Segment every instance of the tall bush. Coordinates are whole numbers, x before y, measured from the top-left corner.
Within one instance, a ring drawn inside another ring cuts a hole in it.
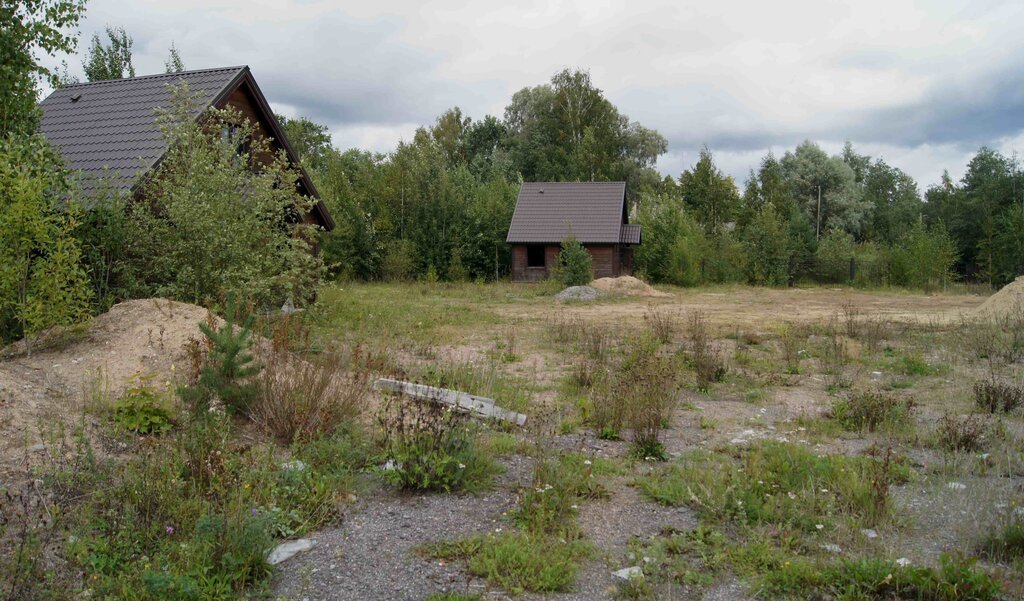
[[[907,232],[892,251],[891,266],[893,284],[930,290],[944,287],[954,280],[953,267],[958,258],[955,244],[945,229],[940,224],[930,228],[919,222]]]
[[[131,205],[131,256],[149,293],[195,303],[210,303],[227,290],[243,290],[249,300],[261,305],[279,305],[290,297],[298,304],[311,295],[322,274],[323,264],[310,250],[315,228],[301,218],[312,209],[312,202],[298,193],[295,183],[298,176],[283,152],[274,151],[269,139],[255,134],[254,125],[235,111],[208,109],[197,122],[200,104],[184,84],[173,89],[171,108],[159,114],[157,119],[169,148],[157,173],[145,182],[145,201]]]
[[[856,245],[852,235],[840,229],[831,229],[819,242],[815,258],[817,276],[820,282],[827,283],[847,283],[850,279],[850,259],[854,258]]]
[[[87,317],[90,297],[86,274],[81,265],[81,250],[73,234],[80,216],[74,204],[66,200],[67,189],[60,161],[42,138],[10,136],[0,141],[0,269],[0,341],[8,341],[24,335],[31,353],[31,343],[36,334],[52,326],[69,325]]]

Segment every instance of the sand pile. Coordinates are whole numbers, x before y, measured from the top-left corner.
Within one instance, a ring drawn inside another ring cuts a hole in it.
[[[615,278],[601,278],[596,280],[591,283],[592,287],[605,292],[614,293],[632,296],[653,297],[671,297],[671,294],[659,291],[635,277],[629,276],[622,276]]]
[[[974,311],[977,316],[988,318],[997,318],[1006,317],[1024,312],[1024,276],[1020,276],[990,297]]]

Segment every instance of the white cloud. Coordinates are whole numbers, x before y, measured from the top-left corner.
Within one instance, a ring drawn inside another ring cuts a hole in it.
[[[459,105],[468,115],[500,114],[510,95],[523,86],[540,84],[562,67],[589,67],[595,82],[624,113],[667,136],[671,150],[658,164],[665,173],[678,174],[704,143],[710,145],[725,170],[743,179],[770,146],[781,152],[807,137],[834,144],[850,138],[861,152],[878,153],[928,185],[946,167],[956,173],[979,144],[1001,145],[1024,126],[1024,39],[1018,34],[1024,6],[1019,0],[979,2],[960,1],[866,0],[853,4],[809,0],[753,3],[746,0],[707,2],[659,0],[550,2],[440,1],[366,2],[243,0],[91,0],[82,43],[106,24],[125,26],[136,41],[135,60],[140,73],[160,72],[172,40],[189,68],[249,64],[271,102],[328,125],[340,146],[357,145],[384,151],[450,106]]]

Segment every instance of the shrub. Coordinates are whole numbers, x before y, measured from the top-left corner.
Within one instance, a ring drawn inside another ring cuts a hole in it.
[[[842,399],[836,400],[831,407],[830,417],[842,425],[845,429],[854,431],[863,430],[871,431],[882,430],[893,430],[907,427],[910,423],[915,404],[912,399],[904,398],[883,391],[864,390],[852,392]]]
[[[788,284],[790,258],[792,254],[788,232],[785,223],[770,204],[759,210],[743,232],[744,248],[747,260],[746,269],[748,282],[754,285],[779,286]]]
[[[827,283],[845,283],[850,281],[850,259],[854,257],[855,251],[855,243],[852,235],[840,229],[831,229],[823,236],[818,245],[815,259],[817,276],[819,281]]]
[[[557,277],[564,286],[579,286],[587,284],[593,280],[592,258],[584,246],[575,238],[575,237],[571,236],[562,241],[561,248],[558,259]]]
[[[800,371],[801,354],[806,352],[804,348],[806,341],[806,336],[802,336],[794,326],[788,325],[782,332],[779,338],[779,345],[785,365],[786,372],[790,374],[798,374]]]
[[[644,319],[655,338],[660,342],[664,344],[671,343],[678,329],[678,324],[674,316],[663,311],[659,310],[649,305],[644,315]]]
[[[930,290],[946,287],[955,277],[953,268],[958,258],[956,245],[944,227],[940,224],[930,227],[919,221],[907,232],[892,250],[892,270],[893,284]]]
[[[173,424],[170,399],[163,393],[150,383],[154,376],[140,376],[137,383],[125,391],[114,404],[114,421],[122,428],[141,434],[160,434],[170,430]]]
[[[500,469],[493,459],[482,452],[478,430],[467,416],[442,405],[428,401],[421,401],[402,395],[392,397],[378,419],[384,436],[383,444],[387,461],[383,474],[386,479],[400,488],[418,491],[459,491],[476,492],[490,485],[491,479]]]
[[[831,324],[829,333],[824,338],[820,359],[821,367],[827,386],[831,389],[847,388],[851,382],[847,371],[847,367],[849,363],[849,358],[847,354],[847,345],[843,336],[836,331],[835,324]]]
[[[283,442],[314,439],[325,434],[329,434],[362,413],[370,387],[370,377],[366,371],[344,372],[342,359],[336,354],[314,356],[304,359],[290,353],[270,353],[264,358],[262,369],[256,380],[258,390],[248,412],[260,427]]]
[[[1015,507],[1015,511],[1011,513],[1006,522],[993,532],[989,534],[981,546],[980,550],[987,557],[1004,561],[1012,561],[1024,558],[1024,516],[1018,513],[1019,509]]]
[[[979,409],[988,413],[1009,413],[1024,404],[1024,386],[1004,381],[994,379],[979,381],[972,386],[976,405]]]

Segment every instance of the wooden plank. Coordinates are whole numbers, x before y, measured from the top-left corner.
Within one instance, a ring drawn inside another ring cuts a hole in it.
[[[386,378],[375,381],[374,388],[382,391],[406,395],[421,400],[426,400],[452,406],[457,409],[482,417],[497,419],[514,423],[520,426],[525,424],[527,416],[500,407],[491,399],[453,390],[428,386]]]

